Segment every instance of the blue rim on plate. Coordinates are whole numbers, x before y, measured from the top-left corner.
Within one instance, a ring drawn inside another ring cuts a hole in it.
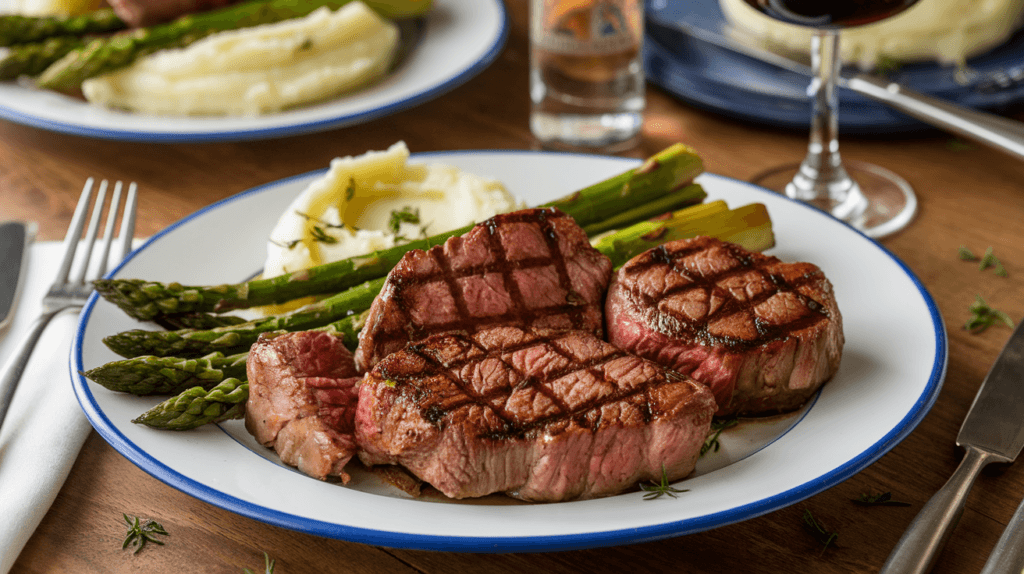
[[[730,117],[763,125],[798,130],[808,130],[811,111],[806,92],[809,78],[683,35],[672,26],[673,21],[699,22],[701,26],[718,30],[726,22],[717,0],[694,2],[667,2],[663,0],[648,3],[646,14],[647,31],[644,52],[645,69],[649,81],[689,104]],[[904,64],[891,78],[913,90],[967,107],[997,111],[1024,100],[1024,81],[1009,82],[1005,87],[995,89],[990,79],[998,72],[1008,72],[1011,77],[1024,76],[1024,31],[1019,31],[1001,46],[969,60],[967,65],[978,74],[969,84],[956,82],[954,68],[933,63]],[[840,130],[845,133],[865,135],[918,132],[934,128],[860,94],[840,87]]]
[[[425,29],[418,43],[395,72],[379,84],[326,102],[251,118],[183,117],[136,115],[89,105],[84,100],[42,90],[17,82],[0,82],[0,119],[55,132],[100,139],[160,143],[188,143],[246,141],[285,137],[329,130],[367,122],[405,110],[436,98],[467,82],[491,65],[505,45],[510,27],[506,8],[500,0],[434,0],[434,6],[425,18]],[[405,83],[409,75],[416,75],[415,82]]]
[[[929,411],[938,396],[946,372],[947,342],[945,327],[933,298],[906,265],[881,245],[848,228],[874,261],[887,260],[897,277],[908,284],[920,300],[913,304],[927,315],[927,331],[933,333],[933,340],[920,342],[930,358],[930,365],[920,365],[920,372],[928,375],[913,387],[905,412],[902,405],[891,427],[887,424],[865,448],[819,475],[786,486],[773,495],[705,515],[629,528],[609,528],[601,531],[542,535],[433,535],[429,533],[402,531],[400,524],[377,528],[359,527],[344,523],[344,516],[335,522],[313,519],[252,502],[178,472],[162,459],[163,453],[150,452],[129,438],[119,426],[132,431],[130,423],[112,421],[90,384],[81,374],[85,366],[83,347],[99,298],[94,292],[84,307],[72,347],[69,364],[73,388],[84,412],[98,433],[116,450],[152,476],[185,493],[216,506],[262,522],[310,534],[387,547],[466,552],[543,552],[638,543],[698,532],[757,517],[801,501],[843,481],[872,464],[912,432]],[[291,182],[303,181],[324,172],[320,170],[257,187],[226,199],[185,218],[153,236],[107,276],[115,276],[123,268],[179,228],[191,224],[241,200],[250,199]],[[488,154],[514,162],[551,158],[581,158],[576,154],[541,152],[474,151],[413,154],[413,159],[443,161],[454,156],[487,159]],[[737,186],[745,194],[761,197],[773,205],[792,205],[794,209],[824,215],[811,208],[739,180],[709,174],[702,176],[707,184]],[[832,406],[821,407],[821,394],[792,429],[796,429],[820,408],[836,410],[834,395]],[[638,163],[633,159],[586,157],[585,161],[607,160],[625,169]],[[250,459],[264,459],[243,447],[239,449],[247,465]],[[553,505],[531,505],[514,507],[496,507],[510,512]],[[596,502],[556,504],[561,512],[571,512],[573,505]],[[431,516],[442,514],[446,505],[431,504]],[[303,484],[323,484],[299,474]],[[181,434],[150,430],[162,437]],[[666,508],[661,506],[642,506],[644,511]],[[331,485],[340,496],[348,489]],[[107,399],[107,390],[96,387]],[[407,504],[430,504],[404,500]]]

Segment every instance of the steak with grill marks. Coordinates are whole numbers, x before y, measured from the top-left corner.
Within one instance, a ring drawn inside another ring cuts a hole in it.
[[[388,355],[409,343],[434,334],[454,332],[470,334],[480,329],[498,325],[544,328],[586,330],[602,336],[604,295],[611,277],[611,261],[591,246],[585,233],[571,217],[554,208],[524,210],[498,215],[476,226],[463,236],[450,238],[441,246],[407,252],[389,274],[380,294],[375,298],[359,336],[359,344],[355,354],[357,367],[364,372]]]
[[[690,378],[620,350],[588,332],[496,327],[475,332],[436,335],[412,344],[377,363],[361,382],[355,425],[360,459],[368,465],[400,464],[444,494],[457,499],[499,492],[527,501],[553,501],[590,498],[616,494],[641,481],[682,478],[692,472],[710,426],[715,404],[710,390]]]
[[[358,395],[356,386],[359,381],[351,352],[344,346],[342,337],[325,332],[306,331],[272,335],[263,334],[251,348],[247,360],[247,374],[249,382],[249,397],[246,404],[245,427],[263,446],[274,448],[283,462],[296,467],[305,474],[321,479],[334,475],[348,483],[349,477],[342,469],[357,451],[353,436],[356,402]]]
[[[831,284],[818,267],[809,263],[789,263],[708,237],[670,242],[639,255],[624,265],[613,279],[606,301],[607,339],[615,345],[695,378],[713,390],[720,415],[784,412],[798,408],[835,374],[840,362],[844,340],[841,317]]]

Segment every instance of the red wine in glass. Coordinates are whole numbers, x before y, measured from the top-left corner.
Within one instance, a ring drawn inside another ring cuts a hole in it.
[[[916,213],[917,201],[912,188],[905,180],[889,170],[873,165],[856,162],[844,165],[838,152],[838,100],[836,86],[840,64],[838,47],[839,29],[877,22],[898,14],[915,4],[918,0],[743,0],[750,6],[776,20],[814,29],[815,33],[812,39],[812,64],[816,77],[808,91],[812,98],[811,133],[807,156],[799,165],[779,167],[753,179],[756,184],[785,193],[788,197],[809,203],[848,223],[871,237],[879,238],[904,228]]]

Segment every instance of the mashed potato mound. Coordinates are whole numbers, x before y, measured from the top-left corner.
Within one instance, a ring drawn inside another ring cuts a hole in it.
[[[842,60],[866,70],[874,69],[883,58],[902,62],[935,60],[942,64],[964,66],[967,58],[988,51],[1005,41],[1019,26],[1024,7],[1024,0],[922,0],[909,9],[889,19],[869,25],[842,30],[839,44]],[[720,0],[722,10],[737,35],[743,38],[753,38],[771,49],[806,54],[809,50],[812,31],[807,28],[777,21],[753,9],[742,0]]]

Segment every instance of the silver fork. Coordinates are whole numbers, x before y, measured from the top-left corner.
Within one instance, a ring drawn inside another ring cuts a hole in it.
[[[35,346],[48,323],[57,315],[68,310],[80,310],[93,290],[92,281],[105,275],[111,247],[118,209],[121,202],[123,184],[119,181],[115,183],[101,243],[98,264],[91,270],[89,263],[96,245],[100,221],[103,211],[108,185],[107,179],[101,182],[84,241],[80,240],[93,193],[94,179],[89,178],[86,182],[64,241],[64,255],[55,280],[43,300],[43,311],[33,324],[0,373],[0,427],[5,418],[16,388]],[[136,210],[136,183],[128,185],[118,239],[117,261],[121,261],[130,252],[134,230]],[[77,252],[82,252],[74,276],[69,279]]]

